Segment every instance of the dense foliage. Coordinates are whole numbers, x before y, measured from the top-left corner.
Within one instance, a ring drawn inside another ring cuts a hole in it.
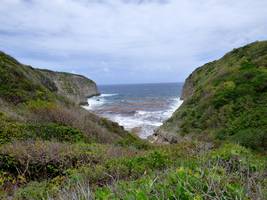
[[[32,159],[25,173],[17,174],[16,170],[10,166],[8,169],[14,169],[14,171],[2,172],[1,180],[7,190],[11,187],[16,185],[21,187],[14,195],[15,199],[120,199],[239,199],[263,199],[267,197],[265,173],[267,165],[266,157],[261,156],[257,156],[249,150],[237,145],[227,144],[217,148],[206,148],[208,144],[196,142],[182,143],[178,145],[153,147],[149,150],[132,149],[119,147],[93,144],[89,145],[85,144],[72,145],[68,148],[63,145],[57,146],[58,144],[47,143],[48,147],[37,147],[42,143],[38,142],[30,145],[37,145],[36,149],[44,151],[48,162],[44,162],[36,155]],[[16,148],[6,147],[0,151],[5,153],[13,151],[13,156],[11,164],[19,161],[21,162],[16,164],[21,170],[26,168],[27,154],[33,155],[29,147],[26,154],[20,155],[16,153]],[[54,154],[50,149],[51,145],[58,149]],[[43,174],[47,177],[45,179],[39,174]],[[75,165],[70,161],[77,160]],[[65,151],[59,150],[64,147]]]
[[[244,47],[232,51],[219,60],[207,64],[193,72],[187,80],[185,84],[185,91],[188,88],[192,90],[193,94],[185,98],[185,101],[181,108],[165,124],[162,129],[182,135],[191,134],[203,134],[220,139],[227,139],[258,150],[267,150],[267,55],[267,42],[256,42]]]
[[[41,76],[41,74],[29,67],[24,66],[19,63],[11,57],[1,52],[0,53],[0,75],[1,73],[0,80],[0,97],[16,105],[23,102],[34,99],[41,99],[47,101],[51,99],[53,95],[50,91],[56,88],[50,80],[45,80],[45,77]],[[47,84],[41,84],[33,77],[40,77],[40,81],[41,80]]]

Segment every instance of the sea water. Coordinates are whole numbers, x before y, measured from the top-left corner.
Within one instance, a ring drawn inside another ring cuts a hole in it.
[[[146,138],[151,135],[159,126],[163,124],[182,103],[180,99],[181,92],[183,84],[181,83],[160,83],[156,84],[142,84],[120,85],[104,85],[97,87],[100,91],[101,95],[87,99],[89,106],[85,106],[85,108],[99,115],[107,118],[118,123],[123,126],[128,130],[136,133],[142,138]]]

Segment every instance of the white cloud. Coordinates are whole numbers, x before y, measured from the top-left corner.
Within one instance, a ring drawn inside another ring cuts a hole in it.
[[[123,82],[121,76],[133,76],[125,81],[132,82],[143,81],[147,82],[164,81],[181,81],[197,66],[209,60],[216,58],[232,48],[257,40],[266,39],[267,31],[267,0],[239,0],[233,1],[225,0],[100,0],[0,0],[0,24],[0,47],[18,57],[23,61],[36,66],[49,67],[56,70],[75,71],[90,76],[100,82]],[[107,68],[109,72],[104,79],[102,73]]]

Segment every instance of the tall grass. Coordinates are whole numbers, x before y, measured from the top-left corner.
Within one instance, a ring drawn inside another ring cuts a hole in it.
[[[56,197],[48,197],[47,200],[93,200],[93,196],[89,186],[90,185],[84,182],[77,182],[69,188],[67,189],[61,189],[58,193]]]

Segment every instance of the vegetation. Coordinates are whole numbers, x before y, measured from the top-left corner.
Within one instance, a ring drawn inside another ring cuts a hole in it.
[[[0,71],[1,75],[0,82],[0,97],[4,99],[9,102],[11,102],[15,105],[26,101],[30,99],[42,99],[47,101],[51,99],[51,94],[48,89],[43,86],[35,81],[28,78],[27,76],[39,76],[32,68],[28,68],[29,74],[25,75],[25,66],[21,65],[14,59],[0,52],[0,60],[1,66]]]
[[[186,98],[182,108],[177,111],[171,119],[167,121],[161,130],[182,135],[198,135],[186,141],[182,140],[177,144],[166,145],[149,143],[126,131],[116,123],[96,116],[82,109],[69,99],[57,93],[57,87],[51,80],[35,69],[22,65],[12,58],[2,53],[0,55],[0,184],[0,199],[29,200],[44,200],[135,199],[141,200],[156,199],[181,199],[185,200],[224,199],[267,199],[266,116],[266,90],[267,42],[253,44],[233,51],[220,60],[206,65],[195,72],[189,79],[186,85],[194,84],[193,94]],[[73,92],[68,84],[69,92]]]
[[[84,163],[74,168],[69,168],[65,173],[48,180],[38,181],[31,181],[16,191],[15,195],[16,199],[74,199],[88,199],[89,197],[93,199],[262,199],[266,198],[266,180],[264,176],[267,164],[266,157],[262,156],[255,157],[254,153],[247,149],[238,145],[226,144],[218,148],[206,149],[204,143],[194,142],[176,144],[170,147],[164,146],[149,150],[141,150],[130,151],[126,147],[124,156],[118,151],[114,154],[114,147],[112,154],[108,156],[104,156],[106,152],[102,151],[96,155],[103,155],[96,163],[92,162],[89,164]]]
[[[185,97],[185,101],[181,108],[163,126],[162,130],[173,132],[180,135],[194,135],[198,137],[201,134],[206,134],[206,136],[223,140],[233,141],[251,148],[263,151],[267,149],[267,113],[267,41],[263,42],[257,42],[232,51],[219,60],[207,64],[193,72],[187,80],[185,84],[184,92],[193,91],[192,94]]]

